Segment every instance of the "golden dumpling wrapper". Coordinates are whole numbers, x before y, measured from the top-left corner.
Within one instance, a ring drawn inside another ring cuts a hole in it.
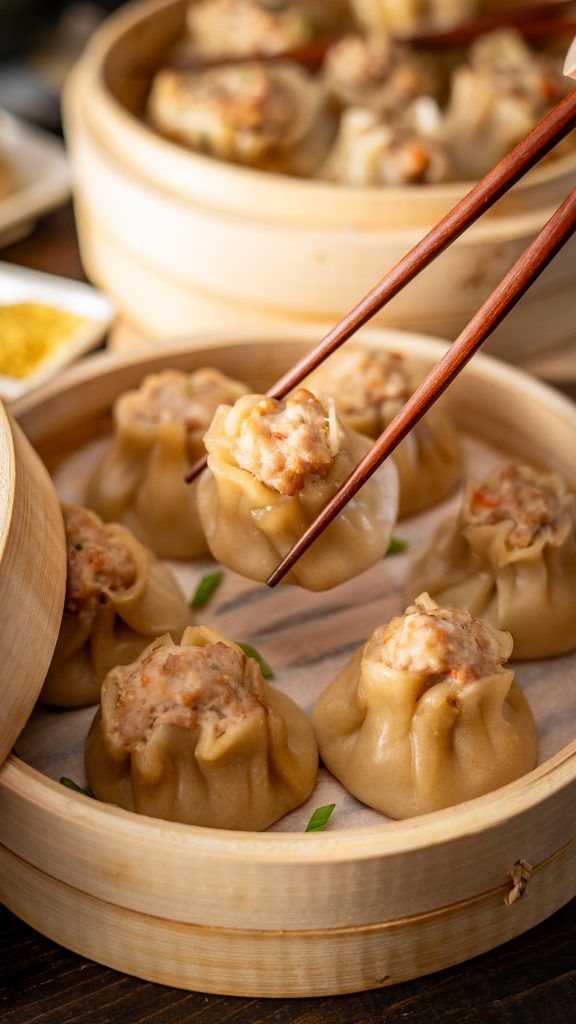
[[[101,709],[92,724],[86,746],[86,771],[89,785],[97,798],[146,815],[201,826],[239,830],[261,831],[309,798],[316,782],[318,757],[314,732],[307,716],[291,699],[264,680],[257,662],[243,653],[239,647],[205,626],[186,629],[179,647],[168,636],[155,641],[132,665],[111,670],[102,687]]]
[[[466,490],[462,506],[457,516],[443,521],[411,564],[407,584],[408,599],[425,589],[439,602],[456,606],[482,618],[496,628],[508,630],[513,636],[515,658],[524,660],[560,655],[576,649],[576,499],[559,475],[541,472],[529,466],[510,465],[490,474],[481,482],[471,481]]]
[[[333,398],[339,418],[354,431],[374,439],[378,438],[409,398],[417,386],[417,378],[409,363],[402,355],[385,350],[351,346],[329,358],[307,381],[314,391],[329,395]],[[462,472],[462,452],[457,430],[441,404],[433,407],[415,426],[395,450],[392,457],[398,472],[400,490],[399,517],[403,518],[424,511],[445,499],[457,484]]]
[[[212,555],[222,564],[251,579],[264,582],[371,446],[369,441],[339,423],[331,399],[318,398],[303,388],[283,403],[257,395],[244,396],[232,407],[221,406],[205,438],[209,469],[199,481],[198,501],[200,516]],[[365,571],[386,554],[397,511],[397,473],[390,462],[384,464],[301,558],[284,580],[314,591],[327,590]]]
[[[139,389],[120,396],[114,407],[114,436],[111,446],[96,469],[88,486],[86,502],[106,521],[120,522],[129,528],[139,540],[160,557],[182,559],[197,557],[208,553],[197,510],[197,484],[187,485],[184,478],[191,465],[204,454],[203,436],[219,403],[233,401],[248,390],[246,386],[212,369],[203,369],[189,375],[180,371],[170,370],[148,376]]]
[[[481,796],[520,777],[534,767],[536,755],[536,733],[533,717],[526,699],[514,681],[514,671],[502,667],[511,650],[511,638],[454,609],[441,609],[425,594],[403,616],[374,631],[366,643],[316,701],[312,717],[323,762],[351,794],[389,817],[399,819],[435,811]]]
[[[79,707],[97,703],[100,698],[100,687],[108,671],[116,665],[130,663],[156,637],[169,632],[177,639],[192,620],[192,613],[174,575],[134,538],[128,529],[118,524],[104,525],[96,514],[78,507],[64,505],[63,509],[67,536],[68,558],[68,579],[64,613],[54,654],[40,698],[43,703],[63,707]]]

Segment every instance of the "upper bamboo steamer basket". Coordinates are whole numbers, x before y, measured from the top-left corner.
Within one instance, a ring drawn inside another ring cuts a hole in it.
[[[125,6],[99,29],[68,81],[64,101],[65,126],[74,169],[77,224],[84,263],[91,278],[112,294],[129,322],[145,337],[164,340],[188,333],[262,325],[278,334],[285,324],[338,319],[464,194],[470,184],[371,189],[357,189],[256,171],[217,161],[165,140],[131,112],[140,109],[152,70],[183,29],[187,0],[156,0]],[[443,254],[378,316],[380,323],[454,338],[573,185],[576,173],[576,151],[534,169],[494,209]],[[490,352],[519,362],[532,352],[559,345],[574,337],[573,295],[576,282],[576,243],[574,239],[557,257],[490,342]]]
[[[361,829],[331,829],[317,836],[298,832],[237,833],[185,826],[138,815],[79,796],[12,755],[0,771],[0,896],[15,913],[47,936],[92,959],[149,980],[195,990],[247,996],[305,996],[343,993],[391,984],[447,967],[513,938],[552,914],[576,894],[576,739],[523,778],[487,796],[428,816]],[[162,350],[95,356],[16,404],[15,412],[24,431],[52,469],[107,428],[113,400],[149,373],[170,366],[191,370],[210,364],[263,390],[317,338],[312,329],[293,328],[276,344],[259,332],[196,342],[196,346],[167,344]],[[446,395],[460,427],[506,450],[558,470],[576,487],[576,406],[524,373],[477,355]],[[293,587],[271,593],[251,583],[259,593],[244,608],[229,611],[230,634],[238,637],[248,621],[301,618],[322,599],[329,603],[329,613],[314,624],[304,643],[330,645],[350,638],[348,619],[366,636],[365,605],[342,608],[342,593],[309,596]],[[365,342],[407,352],[424,368],[437,360],[446,347],[439,341],[373,329],[361,333]],[[535,868],[525,896],[510,906],[505,902],[511,888],[510,867],[523,859]],[[381,611],[380,581],[363,577],[359,594],[372,586],[376,612]],[[50,553],[45,545],[34,566],[39,572]],[[295,658],[293,633],[286,659]],[[59,716],[52,714],[47,729],[55,728]]]
[[[16,424],[0,402],[0,730],[0,766],[24,726],[40,692],[56,643],[63,609],[66,578],[66,557],[63,525],[59,504],[46,470]]]

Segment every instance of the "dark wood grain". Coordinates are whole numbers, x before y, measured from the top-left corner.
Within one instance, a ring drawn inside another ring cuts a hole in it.
[[[0,250],[0,259],[29,268],[80,280],[86,280],[81,261],[74,223],[72,205],[68,204],[40,221],[31,235],[8,247]]]
[[[504,1024],[573,1024],[576,999],[576,900],[549,920],[526,935],[464,965],[413,982],[353,996],[292,1001],[230,998],[183,992],[129,978],[85,960],[43,938],[5,911],[0,911],[0,1024],[198,1024],[364,1024]]]
[[[268,586],[274,587],[281,581],[299,559],[352,499],[450,385],[478,350],[518,302],[576,230],[576,189],[575,187],[515,263],[451,346],[442,359],[437,363],[326,505],[311,523],[267,580]]]
[[[269,396],[279,399],[286,395],[370,320],[489,209],[547,153],[576,126],[576,88],[574,88],[501,160],[383,277],[333,328],[268,391]],[[190,484],[206,467],[208,459],[205,455],[188,472],[186,479]]]

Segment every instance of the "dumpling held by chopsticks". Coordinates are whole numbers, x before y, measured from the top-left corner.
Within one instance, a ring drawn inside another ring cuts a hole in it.
[[[264,582],[279,562],[340,486],[370,446],[370,441],[344,426],[337,418],[333,401],[301,388],[283,402],[257,395],[243,396],[234,406],[220,406],[204,441],[208,452],[208,470],[198,484],[198,506],[207,541],[215,559],[249,578]],[[397,510],[398,490],[396,469],[387,461],[297,563],[285,580],[315,591],[327,590],[361,573],[380,559],[386,552]]]

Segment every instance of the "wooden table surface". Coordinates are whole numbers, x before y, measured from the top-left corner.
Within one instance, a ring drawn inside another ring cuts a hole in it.
[[[576,900],[547,921],[518,939],[465,964],[416,981],[359,995],[294,1001],[242,999],[186,993],[134,979],[102,967],[65,950],[40,935],[0,908],[0,1024],[183,1024],[313,1024],[374,1024],[383,1020],[388,1024],[541,1024],[572,1024],[576,1019]],[[0,253],[0,258],[35,268],[81,279],[83,275],[69,207],[45,219],[28,238]]]

